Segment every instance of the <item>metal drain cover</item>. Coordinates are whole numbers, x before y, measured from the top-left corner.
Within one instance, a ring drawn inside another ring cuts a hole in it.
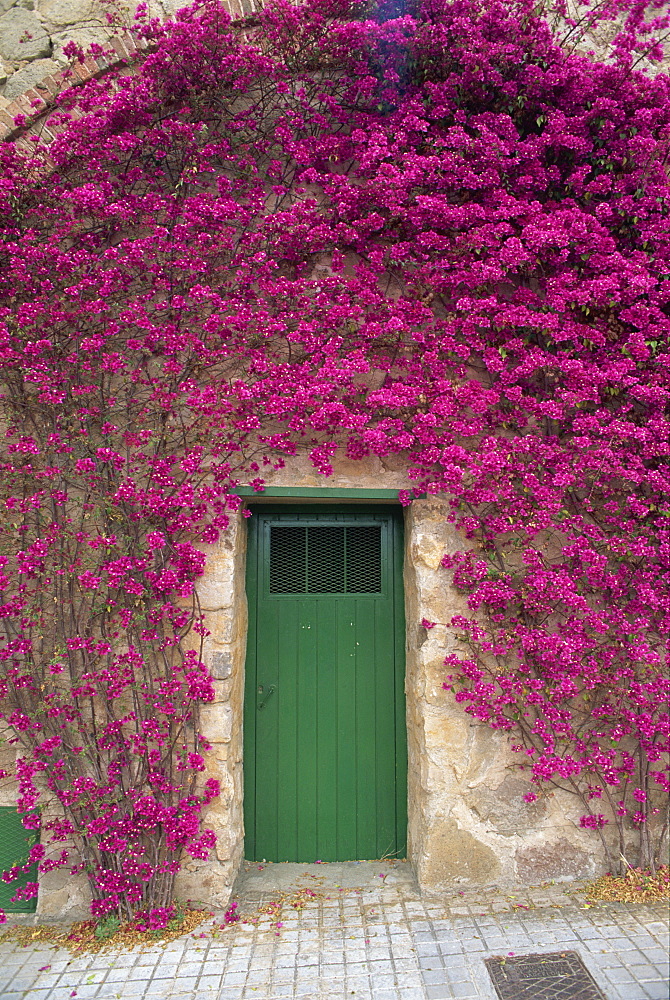
[[[500,1000],[606,1000],[576,952],[562,952],[509,957],[497,957],[486,959],[485,963]]]

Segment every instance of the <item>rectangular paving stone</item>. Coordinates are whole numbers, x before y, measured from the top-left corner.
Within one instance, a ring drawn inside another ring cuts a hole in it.
[[[135,965],[137,960],[137,954],[131,953],[126,954],[114,955],[111,968],[118,968],[122,967],[127,968]]]
[[[247,971],[231,972],[226,971],[223,975],[223,986],[234,986],[243,985],[246,980],[247,975]]]
[[[177,973],[179,977],[188,976],[198,976],[204,967],[204,963],[201,961],[191,961],[189,962],[183,962],[178,965],[177,969]],[[141,968],[133,971],[142,971]]]
[[[198,990],[206,987],[209,988],[215,986],[220,987],[222,980],[222,973],[214,974],[206,973],[201,975],[198,984]]]
[[[667,949],[650,945],[642,945],[640,948],[641,953],[651,962],[660,962],[668,964],[669,958]]]
[[[148,983],[144,981],[135,980],[137,981],[129,981],[123,984],[122,991],[123,998],[130,997],[140,997],[145,994]]]
[[[162,961],[164,957],[162,952],[157,953],[155,952],[140,952],[136,954],[136,965],[141,966],[155,966],[157,962]]]
[[[443,963],[440,955],[435,955],[421,956],[418,956],[418,967],[423,970],[425,969],[434,970],[443,968]]]
[[[461,993],[455,993],[452,988],[445,984],[440,986],[434,985],[426,987],[426,997],[430,1000],[454,1000],[455,997],[459,997],[459,1000],[470,1000],[470,998],[476,998],[477,994],[470,987],[468,991]]]
[[[629,963],[623,962],[624,965],[636,981],[643,982],[656,980],[658,976],[658,970],[652,965],[648,963]]]
[[[432,985],[445,984],[446,980],[445,970],[424,969],[421,973],[421,978],[426,985]]]
[[[444,977],[445,981],[452,987],[461,986],[465,983],[472,983],[472,977],[469,969],[462,969],[452,972],[447,969]]]
[[[270,969],[259,969],[250,971],[247,975],[245,985],[248,986],[259,986],[268,984],[270,977]]]
[[[457,941],[438,942],[439,953],[445,962],[449,961],[453,956],[462,954],[463,948],[461,943]]]
[[[355,992],[357,995],[359,990],[368,988],[369,984],[369,980],[367,975],[355,975],[346,977],[346,988],[348,993]]]
[[[178,997],[180,993],[175,993],[171,991],[165,981],[154,980],[149,983],[143,996],[145,998],[151,998],[151,1000],[163,1000],[168,997],[172,999]],[[122,998],[122,993],[118,996]],[[184,996],[183,992],[181,995]]]
[[[129,977],[130,969],[120,968],[113,968],[106,971],[105,982],[112,983],[121,983],[126,981]]]
[[[390,961],[392,955],[390,948],[377,945],[370,947],[367,952],[368,961]]]
[[[174,981],[175,987],[182,991],[194,990],[198,980],[198,976],[179,976]]]
[[[176,967],[169,967],[165,968],[161,966],[152,971],[152,977],[151,981],[162,982],[175,980],[178,976]]]
[[[387,973],[371,972],[370,977],[370,982],[373,989],[384,989],[396,987],[396,977],[394,973]]]
[[[422,943],[418,942],[415,949],[417,956],[422,957],[436,955],[440,953],[440,943],[433,941]]]
[[[603,937],[601,934],[593,925],[587,924],[581,927],[577,926],[575,929],[581,938],[584,940]]]
[[[280,998],[294,997],[294,991],[293,984],[278,984],[272,986],[268,995],[274,999],[272,1000],[280,1000]]]
[[[150,977],[151,979],[152,971],[150,967],[134,967],[128,970],[127,979],[130,981],[139,981],[144,980],[149,981]]]
[[[367,968],[370,975],[393,974],[393,963],[389,960],[375,960],[369,962]]]
[[[635,978],[630,971],[622,967],[611,968],[603,969],[601,974],[611,982],[617,984],[629,984],[637,982]]]
[[[406,957],[408,958],[398,958],[394,956],[393,963],[394,968],[397,974],[413,972],[419,967],[416,958]]]
[[[654,984],[643,984],[644,997],[650,1000],[667,1000],[668,992],[668,983],[666,979],[662,981]]]

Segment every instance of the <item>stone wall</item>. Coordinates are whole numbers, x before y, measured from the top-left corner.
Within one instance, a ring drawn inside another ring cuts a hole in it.
[[[0,0],[0,92],[6,101],[11,101],[69,62],[62,50],[68,41],[73,41],[85,48],[94,42],[104,45],[108,44],[111,32],[105,16],[108,11],[122,18],[131,19],[136,2],[127,3],[115,10],[103,0]],[[163,0],[153,0],[150,6],[156,9],[157,17],[167,14]]]
[[[508,738],[469,718],[442,685],[446,674],[444,655],[459,648],[457,636],[440,625],[428,631],[419,624],[423,618],[443,623],[466,609],[463,597],[451,585],[451,573],[440,566],[442,555],[462,547],[464,542],[447,521],[448,506],[443,498],[416,499],[405,511],[404,581],[406,617],[406,684],[408,760],[408,856],[426,893],[453,891],[455,887],[494,884],[511,886],[602,872],[604,862],[594,835],[580,829],[578,801],[556,792],[527,805],[522,798],[530,786],[518,769],[518,757],[509,751]],[[210,804],[204,823],[218,835],[215,853],[206,863],[186,858],[177,882],[178,897],[224,908],[243,857],[243,706],[247,616],[245,585],[247,520],[240,511],[216,545],[204,547],[209,558],[197,589],[209,633],[202,653],[215,678],[216,701],[202,707],[201,729],[213,747],[206,757],[207,775],[220,781],[221,796]],[[316,474],[305,454],[269,479],[268,486],[403,490],[408,485],[401,460],[335,461],[334,475],[326,479]],[[38,918],[86,917],[89,897],[86,879],[61,869],[40,878]],[[14,783],[5,782],[0,789],[0,805],[12,804]]]
[[[405,584],[407,633],[406,682],[409,769],[408,792],[408,853],[424,891],[439,891],[459,885],[526,883],[597,872],[603,865],[595,836],[579,829],[579,804],[566,796],[549,794],[530,805],[522,799],[528,787],[504,736],[472,721],[443,688],[445,654],[458,649],[457,637],[441,626],[426,632],[420,625],[422,618],[445,623],[464,609],[463,597],[452,588],[449,572],[441,567],[441,556],[464,545],[446,519],[447,505],[443,498],[417,500],[405,511]],[[208,774],[221,782],[221,797],[211,804],[205,820],[218,837],[215,857],[204,863],[187,860],[178,881],[179,896],[224,907],[243,856],[243,772],[242,749],[244,670],[247,614],[245,588],[246,520],[239,514],[216,546],[209,547],[206,573],[197,587],[209,630],[204,656],[215,678],[216,701],[202,710],[202,730],[213,746],[207,757]],[[82,45],[110,40],[104,22],[105,0],[0,0],[0,125],[11,129],[11,114],[27,110],[20,102],[41,97],[34,87],[46,77],[54,94],[59,84],[54,75],[64,63],[63,47],[70,39]],[[333,477],[322,479],[303,454],[269,480],[273,486],[392,489],[408,487],[402,460],[337,461]],[[42,877],[38,911],[40,916],[82,915],[86,912],[87,884],[61,871]],[[151,15],[170,16],[181,0],[149,0]],[[254,0],[230,0],[229,9],[248,13]],[[0,789],[0,804],[9,804],[15,792],[8,783]],[[94,66],[78,70],[81,80],[97,71]],[[134,0],[122,0],[130,13]]]
[[[442,686],[446,674],[445,653],[458,649],[458,638],[443,626],[427,631],[420,624],[423,617],[443,623],[465,609],[464,599],[451,585],[450,572],[441,567],[442,554],[463,547],[463,540],[446,520],[447,504],[442,498],[417,499],[405,512],[406,684],[408,753],[408,854],[424,892],[439,892],[461,885],[516,884],[598,873],[603,865],[594,836],[579,828],[580,806],[568,796],[550,795],[528,805],[522,798],[531,786],[517,769],[518,757],[510,751],[507,738],[470,719]],[[206,641],[205,659],[216,677],[217,701],[204,710],[204,732],[214,747],[208,758],[208,772],[221,782],[223,793],[206,818],[220,837],[216,864],[207,863],[204,884],[196,864],[181,877],[180,885],[200,899],[206,885],[209,902],[225,900],[243,853],[243,810],[242,713],[247,612],[244,585],[247,520],[239,515],[228,534],[210,550],[206,571],[198,589],[211,634]],[[333,475],[326,480],[312,469],[305,454],[267,481],[271,486],[388,489],[408,488],[401,461],[336,461]]]
[[[522,797],[531,788],[518,769],[518,756],[510,751],[508,738],[471,719],[442,686],[447,672],[443,659],[450,652],[462,653],[456,633],[439,625],[427,632],[420,624],[422,619],[447,623],[455,614],[468,614],[464,596],[452,587],[451,572],[441,568],[441,556],[463,548],[464,540],[445,519],[449,509],[444,499],[415,500],[406,513],[405,581],[407,624],[407,713],[409,756],[409,855],[424,891],[439,891],[455,885],[510,884],[596,873],[601,863],[591,837],[579,828],[580,806],[570,796],[557,794],[527,805]]]
[[[138,0],[0,0],[0,107],[9,103],[69,63],[63,53],[64,45],[73,41],[85,50],[93,43],[108,46],[112,34],[131,24]],[[149,15],[163,19],[172,16],[178,8],[188,6],[188,0],[145,0]],[[235,14],[250,14],[255,8],[255,0],[221,0],[223,6]],[[107,15],[113,20],[115,27],[109,25]]]

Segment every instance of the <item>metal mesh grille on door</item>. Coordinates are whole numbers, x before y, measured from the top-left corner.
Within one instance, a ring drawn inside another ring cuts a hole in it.
[[[304,593],[306,589],[306,527],[290,526],[272,526],[271,531],[270,583],[270,593]]]
[[[382,588],[381,526],[308,525],[304,526],[273,525],[270,529],[270,594],[323,594],[380,593]]]
[[[0,810],[0,871],[26,863],[31,845],[36,841],[36,833],[25,829],[22,822],[21,815],[16,808],[2,806]],[[28,882],[36,881],[38,877],[37,863],[33,863],[27,873],[22,873],[18,880],[9,884],[0,882],[0,907],[9,912],[35,912],[37,901],[35,897],[28,900],[11,901],[18,887],[24,888]]]

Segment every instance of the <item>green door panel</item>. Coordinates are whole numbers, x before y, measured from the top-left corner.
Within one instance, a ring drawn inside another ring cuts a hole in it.
[[[249,630],[245,704],[245,817],[247,858],[278,861],[351,860],[404,854],[406,834],[406,741],[404,699],[404,617],[402,583],[402,522],[400,514],[388,508],[255,508],[250,521],[248,561]]]
[[[0,873],[10,869],[19,864],[26,864],[31,846],[37,841],[37,833],[24,829],[20,815],[14,807],[0,807]],[[8,883],[0,880],[0,908],[7,912],[34,912],[36,908],[37,898],[10,902],[18,887],[25,887],[27,882],[37,881],[37,864],[33,864],[27,873],[23,873],[18,879]]]

